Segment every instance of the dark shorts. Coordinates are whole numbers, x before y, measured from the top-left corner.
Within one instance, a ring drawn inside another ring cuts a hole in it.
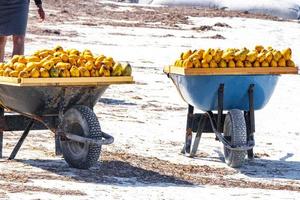
[[[25,35],[26,31],[28,17],[29,7],[29,1],[27,0],[0,0],[0,36],[17,35]]]

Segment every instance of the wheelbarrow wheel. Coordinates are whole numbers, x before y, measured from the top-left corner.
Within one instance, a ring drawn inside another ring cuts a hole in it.
[[[226,116],[224,124],[224,136],[229,140],[231,145],[235,146],[239,146],[246,145],[247,141],[246,123],[245,121],[244,114],[241,110],[233,109],[234,110],[230,110]],[[227,148],[224,145],[224,151],[225,161],[230,167],[237,168],[242,166],[244,162],[246,154],[246,151],[237,151],[231,150]]]
[[[69,133],[89,138],[101,140],[102,136],[100,125],[97,117],[93,111],[89,107],[80,105],[81,106],[75,106],[66,111],[63,118],[63,131]],[[98,160],[100,155],[101,149],[101,145],[97,145],[91,144],[81,143],[70,140],[62,139],[61,142],[61,147],[63,156],[67,163],[72,167],[82,169],[87,169],[94,165]]]

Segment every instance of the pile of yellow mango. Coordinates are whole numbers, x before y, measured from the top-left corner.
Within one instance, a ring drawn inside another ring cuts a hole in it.
[[[232,68],[255,67],[295,67],[295,64],[292,60],[292,52],[290,48],[285,49],[281,51],[274,49],[271,47],[264,48],[263,46],[257,45],[254,50],[250,50],[246,48],[239,49],[235,48],[229,48],[225,50],[218,49],[214,49],[210,48],[206,50],[202,49],[192,51],[190,50],[181,54],[180,58],[175,61],[174,66],[188,68]]]
[[[96,77],[125,76],[131,76],[132,70],[131,66],[128,64],[122,65],[118,62],[114,61],[112,57],[107,57],[103,55],[96,56],[92,54],[91,50],[85,50],[81,52],[75,49],[69,49],[65,50],[60,46],[58,46],[53,49],[48,49],[40,50],[36,51],[33,55],[29,56],[16,55],[11,58],[8,62],[4,63],[0,63],[0,76],[16,77],[25,78],[38,78],[61,77]]]

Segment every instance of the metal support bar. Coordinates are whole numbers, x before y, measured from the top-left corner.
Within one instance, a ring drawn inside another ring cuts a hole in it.
[[[218,113],[217,126],[217,130],[220,132],[222,132],[222,120],[223,122],[222,118],[223,110],[224,92],[224,84],[220,84],[218,91]]]
[[[249,104],[250,120],[250,129],[251,127],[250,132],[253,134],[255,131],[255,124],[254,109],[254,96],[253,98],[254,90],[254,84],[251,84],[249,88],[249,92],[248,90],[249,96]]]
[[[64,100],[65,94],[65,88],[62,88],[61,94],[60,96],[61,98],[59,104],[59,112],[58,119],[59,121],[57,130],[55,136],[55,155],[57,156],[62,155],[62,153],[60,141],[60,137],[62,134],[62,125],[64,110],[64,104],[65,98]]]
[[[254,90],[254,84],[251,84],[249,87],[248,92],[249,100],[249,104],[248,121],[249,119],[248,123],[250,127],[250,129],[251,130],[247,131],[247,141],[252,141],[254,142],[255,123],[254,108],[254,96],[253,98]],[[253,148],[247,151],[248,157],[249,159],[253,159],[254,157],[254,155]]]
[[[0,107],[0,120],[1,118],[0,122],[1,120],[0,135],[0,158],[2,158],[3,154],[2,156],[3,144],[3,139],[4,123],[4,119],[5,121],[4,116],[4,108],[2,107]]]
[[[200,120],[198,126],[197,134],[196,135],[193,146],[192,150],[190,154],[190,157],[194,157],[198,149],[198,148],[202,134],[207,121],[207,117],[204,115],[203,115]]]
[[[14,159],[16,155],[21,147],[29,132],[34,122],[34,120],[31,120],[28,124],[23,133],[17,144],[14,148],[11,154],[8,159],[10,160]]]
[[[97,139],[88,138],[72,134],[73,133],[64,133],[65,137],[69,139],[70,140],[81,143],[97,145],[108,145],[113,143],[114,142],[114,138],[111,136],[103,132],[102,133],[102,137],[105,139],[95,140]]]
[[[216,123],[214,119],[213,118],[213,113],[210,111],[206,113],[206,115],[209,119],[213,130],[216,135],[221,142],[223,143],[225,148],[235,151],[247,151],[253,148],[254,147],[254,143],[249,143],[249,141],[246,145],[240,146],[235,146],[231,145],[229,141],[222,135],[222,133],[216,130]]]
[[[192,142],[192,133],[193,121],[193,117],[194,107],[190,105],[188,107],[187,121],[186,130],[185,144],[183,149],[182,150],[183,155],[185,153],[190,153],[191,146]]]
[[[15,113],[5,113],[4,118],[3,124],[2,126],[2,121],[0,127],[3,128],[4,131],[23,131],[26,127],[27,125],[32,119],[23,115]],[[55,115],[51,116],[42,116],[41,119],[44,123],[42,123],[39,121],[35,121],[34,125],[32,126],[31,130],[47,130],[48,128],[52,129],[56,129],[56,128],[58,125],[57,120],[58,116],[53,116]],[[47,124],[47,126],[44,125]]]

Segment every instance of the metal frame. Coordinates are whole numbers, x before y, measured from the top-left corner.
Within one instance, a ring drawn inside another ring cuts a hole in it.
[[[72,140],[76,142],[97,145],[106,145],[114,143],[114,138],[108,134],[102,132],[102,139],[93,139],[75,135],[71,133],[66,133],[62,131],[63,114],[65,110],[64,96],[65,92],[63,88],[61,98],[59,104],[59,111],[58,115],[50,116],[42,116],[37,119],[33,117],[33,118],[28,117],[24,115],[13,113],[5,113],[4,108],[0,106],[0,158],[2,158],[3,140],[3,131],[15,131],[24,130],[21,136],[13,150],[10,155],[8,159],[10,160],[14,159],[21,147],[26,138],[31,130],[44,130],[49,129],[55,133],[55,151],[56,155],[61,155],[62,153],[60,144],[60,140]]]
[[[253,149],[255,144],[254,139],[255,126],[254,107],[254,101],[253,97],[254,91],[254,84],[250,85],[248,90],[249,104],[249,110],[244,112],[246,122],[247,130],[247,144],[243,146],[234,146],[230,144],[230,137],[224,137],[222,127],[224,126],[225,114],[223,114],[224,90],[224,84],[220,84],[218,91],[218,109],[216,114],[211,111],[208,111],[204,113],[194,113],[194,107],[191,105],[188,106],[187,122],[186,131],[185,143],[183,148],[181,152],[184,154],[188,154],[190,157],[194,157],[198,149],[202,133],[215,133],[216,139],[223,143],[226,148],[237,151],[247,151],[249,160],[254,158]],[[196,132],[196,134],[193,145],[192,143],[193,132]]]
[[[24,130],[19,140],[13,150],[8,159],[10,160],[15,158],[16,155],[20,149],[30,130],[45,130],[49,128],[53,131],[57,125],[57,116],[46,116],[42,117],[43,121],[43,123],[40,122],[36,120],[16,113],[6,112],[5,111],[3,107],[0,107],[0,158],[4,157],[3,156],[2,152],[3,146],[3,139],[4,131],[17,131]]]

